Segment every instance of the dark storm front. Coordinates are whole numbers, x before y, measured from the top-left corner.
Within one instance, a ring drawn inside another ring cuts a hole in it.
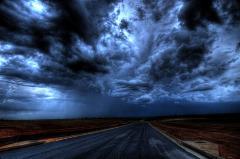
[[[191,0],[187,1],[181,0],[138,0],[134,1],[126,0],[74,0],[64,1],[50,0],[46,1],[40,0],[1,0],[0,5],[0,104],[1,119],[71,118],[87,116],[109,116],[124,115],[125,110],[132,115],[138,114],[130,105],[139,105],[148,109],[148,105],[161,100],[171,100],[175,102],[212,102],[239,101],[239,41],[240,33],[239,26],[240,4],[238,0]],[[130,108],[120,107],[124,102],[128,104]],[[183,114],[185,113],[174,109],[174,114]],[[211,111],[207,108],[203,108],[206,114]],[[115,104],[120,105],[118,108],[114,107]],[[103,100],[105,103],[99,107]],[[165,109],[164,105],[158,106]]]
[[[102,132],[84,136],[78,138],[52,143],[46,144],[9,151],[4,153],[0,153],[1,159],[148,159],[146,158],[157,159],[161,158],[170,159],[195,159],[200,158],[183,149],[162,135],[147,123],[141,122]]]

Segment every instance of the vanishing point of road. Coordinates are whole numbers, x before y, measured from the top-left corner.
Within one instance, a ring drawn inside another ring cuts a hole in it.
[[[149,124],[146,122],[139,122],[137,123],[131,124],[108,130],[82,136],[61,141],[38,145],[36,146],[27,147],[0,153],[0,159],[197,159],[202,158],[194,155],[176,144],[160,133]]]

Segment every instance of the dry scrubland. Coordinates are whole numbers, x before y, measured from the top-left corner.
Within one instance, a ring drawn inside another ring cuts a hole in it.
[[[122,125],[127,123],[127,121],[125,120],[111,119],[87,119],[85,120],[53,120],[31,121],[0,121],[0,146],[26,140],[33,140],[49,138],[54,137],[58,137],[84,133],[103,129]]]
[[[157,127],[170,136],[174,138],[180,139],[182,141],[192,141],[201,143],[201,141],[206,141],[213,144],[209,144],[217,147],[218,155],[224,158],[229,159],[240,159],[240,120],[239,115],[234,115],[232,116],[205,117],[197,118],[173,118],[157,120],[152,121],[152,124]],[[208,147],[209,151],[212,147]]]

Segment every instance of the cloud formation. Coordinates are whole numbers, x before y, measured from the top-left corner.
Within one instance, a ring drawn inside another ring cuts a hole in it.
[[[76,0],[62,1],[50,0],[46,1],[40,0],[18,0],[12,1],[2,0],[0,4],[0,97],[2,103],[15,102],[23,103],[32,100],[41,99],[48,100],[55,95],[54,99],[65,97],[69,100],[80,98],[74,93],[69,92],[96,93],[104,96],[117,97],[129,103],[149,104],[162,99],[182,100],[202,102],[239,101],[240,81],[239,67],[240,35],[240,0],[200,0],[175,0],[171,1],[155,0],[141,0],[137,1],[123,0]],[[32,91],[38,88],[41,93]],[[29,92],[25,94],[20,92]],[[52,95],[49,90],[53,91]]]

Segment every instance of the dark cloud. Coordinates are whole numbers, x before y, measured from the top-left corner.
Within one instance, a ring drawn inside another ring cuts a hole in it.
[[[151,65],[150,74],[150,75],[154,80],[161,81],[168,81],[175,78],[177,76],[181,77],[184,80],[189,77],[185,76],[190,73],[195,69],[203,62],[204,58],[205,55],[208,54],[208,46],[210,46],[211,40],[209,40],[209,36],[208,36],[207,32],[201,32],[203,31],[196,32],[182,31],[180,32],[174,32],[172,36],[173,36],[173,40],[175,44],[175,46],[170,49],[168,49],[161,53],[161,55],[156,58]]]
[[[7,52],[8,53],[16,55],[18,54],[23,55],[23,59],[18,60],[14,58],[8,62],[7,67],[1,70],[1,74],[7,76],[16,77],[21,79],[38,83],[55,83],[60,84],[70,82],[72,78],[76,77],[78,72],[83,72],[91,74],[105,73],[109,72],[106,67],[107,63],[107,60],[97,55],[90,59],[86,59],[84,55],[84,50],[81,50],[83,46],[78,46],[75,39],[79,39],[84,45],[88,45],[94,49],[92,45],[96,40],[103,29],[100,22],[102,17],[106,15],[108,9],[110,9],[110,5],[114,1],[105,1],[101,2],[95,1],[68,1],[64,2],[52,1],[47,1],[45,4],[40,1],[31,1],[27,2],[19,0],[14,2],[6,1],[1,2],[0,12],[1,16],[0,29],[1,34],[0,35],[1,40],[9,43],[15,47]],[[35,74],[27,70],[23,63],[26,57],[31,57],[35,58],[41,70],[39,70],[39,74]],[[38,59],[37,54],[42,54],[43,59]],[[70,77],[68,81],[64,80],[66,76]],[[37,14],[33,12],[31,9],[36,9]],[[12,55],[9,55],[4,57],[8,58]],[[46,10],[41,7],[48,7]],[[36,3],[34,7],[31,3]],[[99,6],[94,8],[93,5]],[[45,6],[38,6],[40,5],[47,5]]]
[[[36,109],[28,108],[24,108],[24,106],[20,105],[19,104],[17,108],[15,104],[10,105],[12,104],[2,105],[0,103],[0,113],[9,113],[13,112],[11,113],[22,112],[28,112],[37,111]]]
[[[168,79],[175,76],[178,70],[178,66],[174,64],[176,63],[175,60],[176,60],[174,56],[175,55],[175,51],[173,50],[168,50],[162,54],[160,58],[159,58],[154,62],[152,63],[150,71],[151,76],[155,79],[153,80],[159,80]]]
[[[55,109],[61,97],[65,106],[69,104],[73,107],[80,105],[93,105],[83,100],[87,93],[95,93],[119,98],[111,100],[120,104],[126,103],[149,104],[161,99],[200,101],[217,101],[240,100],[238,95],[239,89],[239,38],[240,32],[239,27],[240,13],[239,0],[200,0],[175,0],[171,1],[147,0],[139,1],[121,0],[70,0],[66,1],[50,0],[46,1],[40,0],[18,0],[12,1],[2,0],[0,4],[0,72],[0,97],[2,104],[9,104],[9,102],[21,103],[27,105],[36,99],[38,107],[44,107],[44,103],[37,100],[48,101]],[[127,105],[124,110],[128,110]],[[106,109],[112,110],[108,106]]]
[[[66,65],[68,69],[69,68],[72,71],[76,73],[78,73],[80,71],[84,71],[95,74],[96,73],[107,73],[108,71],[106,67],[105,69],[104,65],[106,65],[106,63],[105,59],[96,58],[96,59],[93,60],[95,61],[89,61],[84,59],[71,62]]]
[[[183,45],[179,48],[177,58],[181,63],[186,64],[186,66],[188,70],[191,70],[199,66],[199,65],[203,59],[205,53],[207,53],[207,50],[203,43],[202,45],[196,44],[191,46]]]
[[[240,1],[238,0],[234,0],[230,1],[224,0],[224,2],[223,0],[221,4],[220,2],[220,7],[223,11],[222,15],[223,15],[224,18],[222,19],[228,23],[233,24],[238,24],[239,26],[240,18]]]
[[[118,84],[119,85],[122,87],[124,87],[134,91],[137,90],[151,89],[151,87],[150,83],[146,83],[135,81],[131,81],[133,82],[129,81],[128,82],[126,81],[119,81]]]
[[[188,0],[190,1],[185,1],[185,4],[179,16],[180,19],[182,20],[184,25],[186,25],[186,27],[190,29],[194,29],[198,26],[205,26],[205,22],[203,21],[207,21],[215,23],[221,23],[221,20],[216,10],[213,5],[213,2],[215,1],[209,0],[200,0],[202,1],[196,0]]]

